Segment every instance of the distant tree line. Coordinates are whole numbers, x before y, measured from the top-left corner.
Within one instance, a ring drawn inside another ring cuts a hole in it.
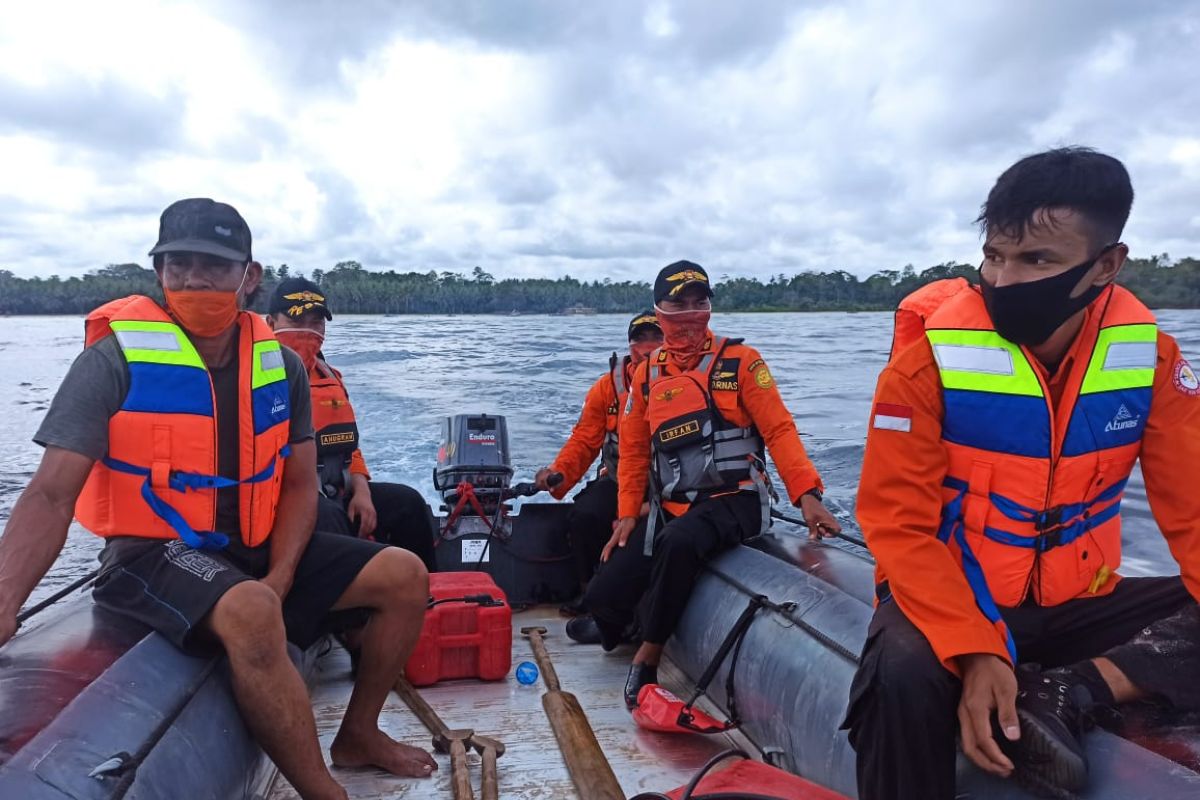
[[[555,279],[533,278],[498,280],[477,266],[469,276],[453,272],[405,272],[367,270],[357,261],[343,261],[328,270],[316,269],[308,277],[329,293],[332,306],[338,313],[450,314],[560,313],[577,305],[600,312],[632,312],[651,303],[649,283],[611,280],[583,281],[567,276]],[[975,265],[943,263],[918,272],[911,265],[899,270],[885,270],[861,279],[843,270],[776,275],[768,279],[716,277],[719,309],[727,311],[853,311],[890,310],[908,293],[930,281],[959,275],[976,280]],[[0,269],[0,314],[82,314],[109,300],[137,292],[161,298],[153,270],[136,264],[112,264],[79,277],[22,278]],[[1200,308],[1200,260],[1192,258],[1173,260],[1166,255],[1128,260],[1118,280],[1153,308]],[[263,311],[272,288],[281,280],[299,273],[284,265],[265,268],[265,284],[254,299],[253,309]]]

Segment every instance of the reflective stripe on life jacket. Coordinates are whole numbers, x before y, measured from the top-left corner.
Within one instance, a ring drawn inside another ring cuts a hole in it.
[[[978,290],[956,294],[927,320],[927,335],[939,368],[944,405],[942,441],[950,460],[943,488],[944,509],[938,537],[956,553],[984,615],[1002,628],[998,608],[1019,606],[1030,592],[1038,605],[1053,606],[1083,595],[1112,590],[1108,578],[1121,563],[1120,504],[1126,482],[1135,463],[1150,407],[1157,354],[1157,327],[1152,313],[1123,287],[1111,287],[1095,301],[1078,336],[1083,337],[1056,408],[1052,403],[1046,383],[1028,351],[996,334]]]
[[[606,430],[601,449],[601,466],[608,476],[615,481],[617,476],[619,453],[619,428],[620,414],[626,403],[628,392],[626,373],[627,366],[631,360],[629,356],[622,358],[615,352],[610,356],[609,375],[614,393],[614,401],[606,410]]]
[[[238,315],[239,481],[218,475],[216,398],[208,368],[182,329],[151,298],[136,296],[111,302],[90,313],[85,325],[88,346],[113,333],[128,366],[129,388],[119,410],[110,418],[108,454],[94,466],[76,504],[76,516],[84,527],[100,536],[129,535],[163,539],[180,538],[195,548],[220,549],[228,542],[224,533],[214,533],[218,489],[237,486],[242,540],[251,548],[265,542],[272,528],[281,487],[283,459],[287,457],[290,413],[288,386],[281,348],[262,318],[243,312]]]
[[[651,553],[659,506],[664,501],[691,504],[717,494],[748,490],[757,491],[763,504],[763,530],[770,525],[770,505],[772,492],[766,475],[764,442],[754,425],[740,427],[728,422],[721,414],[713,398],[714,369],[728,346],[736,346],[742,341],[720,338],[692,370],[671,375],[666,374],[667,354],[661,348],[651,355],[644,392],[651,435],[651,471],[652,507],[646,535],[645,553]]]
[[[344,493],[349,484],[349,467],[353,453],[359,448],[360,438],[354,411],[340,373],[319,357],[309,375],[319,475],[322,489],[328,496],[337,496]]]

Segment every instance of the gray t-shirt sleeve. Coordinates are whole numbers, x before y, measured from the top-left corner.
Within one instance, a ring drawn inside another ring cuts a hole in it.
[[[128,391],[129,379],[124,359],[114,337],[109,336],[82,351],[70,367],[33,439],[40,446],[55,446],[98,460],[108,453],[109,420],[119,409]]]
[[[307,371],[298,355],[286,347],[282,347],[286,376],[289,384],[290,418],[289,443],[298,443],[315,437],[312,420],[310,387]]]

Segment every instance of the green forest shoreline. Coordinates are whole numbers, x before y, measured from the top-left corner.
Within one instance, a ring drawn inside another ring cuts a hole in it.
[[[336,314],[502,314],[629,313],[648,305],[651,292],[648,282],[533,278],[498,280],[477,266],[472,273],[372,270],[355,261],[344,261],[327,270],[315,269],[307,276],[327,291]],[[719,310],[724,311],[762,312],[889,311],[909,292],[933,280],[957,276],[976,280],[976,266],[946,262],[917,272],[911,265],[899,270],[884,270],[862,279],[844,271],[804,271],[788,276],[780,273],[768,279],[715,277]],[[136,293],[160,297],[153,270],[137,264],[113,264],[79,277],[22,278],[0,269],[0,315],[83,314],[109,300]],[[1128,259],[1118,280],[1152,308],[1200,308],[1200,258],[1171,259],[1165,254],[1144,259]],[[263,312],[271,287],[284,278],[305,274],[284,265],[265,267],[264,285],[252,307]]]

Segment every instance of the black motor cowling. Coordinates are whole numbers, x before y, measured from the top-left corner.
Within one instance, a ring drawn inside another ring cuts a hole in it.
[[[443,503],[452,508],[458,499],[457,487],[462,482],[469,482],[486,510],[492,511],[510,486],[513,470],[510,459],[506,419],[502,416],[483,414],[462,414],[444,418],[436,465],[433,477],[434,488],[442,495]]]

